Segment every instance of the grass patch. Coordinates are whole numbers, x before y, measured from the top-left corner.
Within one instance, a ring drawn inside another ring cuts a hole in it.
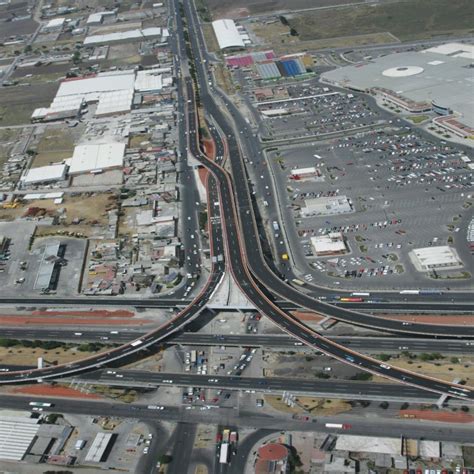
[[[220,64],[214,68],[214,73],[216,80],[218,86],[224,90],[226,94],[233,94],[235,91],[231,77],[230,72],[223,66]]]
[[[207,48],[209,52],[215,52],[219,51],[219,46],[211,24],[202,24],[202,28],[203,34]]]
[[[429,120],[430,117],[426,115],[415,115],[411,116],[406,117],[413,122],[415,124],[419,124],[427,120]]]
[[[369,6],[363,5],[343,7],[295,15],[289,20],[290,26],[298,32],[301,40],[311,40],[352,35],[355,30],[360,34],[367,34],[389,32],[401,40],[424,38],[442,34],[447,35],[458,33],[462,31],[469,32],[473,29],[471,16],[467,14],[472,8],[471,0],[459,0],[455,2],[448,0],[411,0]]]
[[[32,164],[32,168],[35,168],[48,165],[52,163],[58,163],[72,156],[74,149],[74,143],[71,129],[62,127],[63,128],[48,129],[42,137],[36,149],[37,155]]]
[[[21,134],[21,129],[0,129],[0,168],[8,159],[9,155],[19,138]]]

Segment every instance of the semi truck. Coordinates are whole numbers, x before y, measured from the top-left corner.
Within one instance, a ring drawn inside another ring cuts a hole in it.
[[[344,429],[344,430],[352,428],[350,424],[332,423],[326,423],[325,426],[327,428],[340,429]]]
[[[229,445],[227,442],[223,442],[221,445],[220,451],[219,462],[222,464],[226,464],[228,463],[229,449]]]

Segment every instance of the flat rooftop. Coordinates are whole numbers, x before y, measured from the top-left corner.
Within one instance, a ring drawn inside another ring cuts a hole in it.
[[[365,91],[375,87],[388,89],[402,96],[417,102],[429,102],[434,101],[438,106],[447,107],[460,114],[462,123],[474,128],[474,70],[471,66],[473,50],[473,46],[455,43],[449,43],[440,47],[417,52],[404,52],[391,54],[366,62],[344,67],[322,74],[322,79],[328,82]]]

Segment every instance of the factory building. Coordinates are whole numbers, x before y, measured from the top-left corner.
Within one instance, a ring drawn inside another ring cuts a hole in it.
[[[212,22],[213,29],[219,45],[220,50],[230,50],[241,49],[245,48],[245,44],[240,32],[236,26],[234,21],[230,19],[220,19]]]
[[[125,144],[121,143],[104,143],[102,144],[94,144],[80,145],[75,147],[70,163],[69,174],[72,176],[87,173],[99,173],[103,171],[114,169],[122,169],[125,151]]]

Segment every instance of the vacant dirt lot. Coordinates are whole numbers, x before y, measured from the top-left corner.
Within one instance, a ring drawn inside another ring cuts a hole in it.
[[[301,40],[312,40],[373,33],[389,32],[401,40],[406,40],[473,31],[471,16],[465,13],[471,11],[472,3],[468,0],[460,0],[456,2],[449,0],[411,0],[392,3],[380,4],[372,6],[366,5],[351,6],[296,14],[288,18],[290,25],[298,31]]]
[[[288,0],[205,0],[211,12],[213,19],[224,18],[236,18],[253,15],[283,11],[303,9],[330,6],[357,2],[359,0],[293,0],[289,3]]]
[[[0,89],[0,126],[16,125],[30,123],[30,118],[33,110],[39,107],[44,107],[49,106],[52,101],[59,86],[59,83],[41,83],[28,86],[4,87]]]
[[[41,138],[37,146],[36,150],[38,154],[33,161],[32,168],[35,168],[48,165],[54,163],[58,163],[65,159],[69,158],[73,155],[75,136],[74,129],[62,126],[61,128],[48,128]]]

